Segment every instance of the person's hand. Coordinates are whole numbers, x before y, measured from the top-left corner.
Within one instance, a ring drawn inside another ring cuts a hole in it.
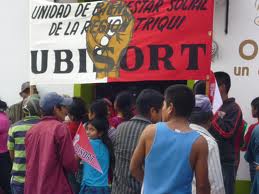
[[[220,118],[223,118],[226,114],[226,113],[222,111],[218,111],[217,113]]]
[[[78,161],[80,161],[81,160],[79,156],[77,155],[75,155],[75,159]]]
[[[86,33],[87,49],[88,53],[94,64],[96,69],[97,74],[97,78],[112,77],[119,77],[119,67],[120,61],[123,56],[130,41],[132,36],[134,25],[134,18],[129,9],[123,1],[109,1],[103,2],[103,6],[99,9],[91,19],[91,23]],[[115,12],[110,10],[114,10],[116,7],[123,10],[122,13]],[[109,11],[113,13],[106,13]],[[108,9],[112,7],[113,9]]]

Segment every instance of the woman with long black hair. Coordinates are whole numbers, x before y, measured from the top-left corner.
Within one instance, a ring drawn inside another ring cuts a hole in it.
[[[108,136],[109,124],[107,118],[94,118],[88,122],[86,130],[88,136],[90,140],[91,145],[93,148],[98,161],[101,167],[103,173],[101,173],[92,167],[92,166],[85,162],[83,162],[83,181],[82,179],[80,194],[110,194],[109,179],[109,173],[114,167],[115,162],[113,148],[111,140]]]
[[[134,116],[133,111],[134,103],[133,96],[130,92],[126,91],[122,91],[124,92],[119,93],[116,98],[114,103],[114,107],[117,113],[117,115],[110,120],[110,125],[115,128],[121,123],[129,120]]]

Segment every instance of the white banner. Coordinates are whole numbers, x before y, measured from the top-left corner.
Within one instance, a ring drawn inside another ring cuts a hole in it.
[[[30,9],[30,32],[31,66],[31,82],[36,84],[55,84],[88,83],[107,82],[107,78],[101,79],[96,79],[96,74],[94,71],[94,65],[86,50],[86,30],[89,26],[92,15],[98,2],[81,3],[61,4],[48,2],[44,0],[31,0]]]

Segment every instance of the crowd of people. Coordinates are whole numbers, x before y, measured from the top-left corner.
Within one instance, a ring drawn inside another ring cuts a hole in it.
[[[40,97],[36,87],[27,82],[22,85],[20,94],[22,101],[8,108],[7,104],[0,100],[0,193],[11,194],[111,194],[196,194],[235,194],[235,181],[240,159],[240,150],[246,151],[245,158],[249,164],[252,184],[251,194],[259,194],[259,98],[255,98],[251,104],[253,117],[257,119],[257,123],[253,124],[248,127],[242,116],[242,112],[234,98],[230,98],[228,94],[231,87],[230,76],[224,72],[216,72],[215,76],[218,84],[223,103],[217,112],[213,115],[211,101],[206,94],[206,81],[197,81],[192,90],[184,85],[173,85],[167,88],[164,94],[152,89],[145,89],[135,98],[130,91],[124,91],[118,94],[113,103],[107,98],[97,99],[88,106],[83,99],[76,97],[71,98],[52,92]],[[75,155],[73,140],[81,123],[85,126],[86,133],[102,170],[102,173]]]

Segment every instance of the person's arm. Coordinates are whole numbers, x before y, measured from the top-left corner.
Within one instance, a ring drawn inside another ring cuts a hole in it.
[[[130,171],[133,177],[134,176],[139,182],[143,182],[144,176],[144,171],[143,167],[145,158],[149,152],[152,144],[155,132],[155,125],[148,125],[144,130],[141,135],[137,146],[135,150],[131,159],[130,167]]]
[[[218,111],[215,115],[212,122],[212,126],[210,130],[210,131],[213,134],[219,135],[221,137],[227,139],[232,137],[238,128],[242,121],[242,113],[237,104],[231,111],[225,112]]]
[[[244,136],[244,144],[242,148],[241,149],[242,151],[246,151],[248,147],[251,137],[253,130],[255,126],[253,125],[249,126],[249,127],[247,131]]]
[[[12,161],[14,160],[14,150],[9,150],[9,154]]]
[[[255,127],[254,130],[254,131],[251,136],[250,142],[248,146],[247,150],[244,157],[247,162],[251,163],[255,162],[256,158],[255,159],[256,155],[254,154],[258,152],[259,155],[259,150],[257,145],[259,141],[258,134],[259,136],[259,127]]]
[[[15,105],[12,105],[12,106],[8,108],[6,112],[7,114],[11,124],[13,124],[15,121]]]
[[[196,183],[196,194],[210,194],[210,183],[208,177],[208,145],[206,140],[204,137],[200,136],[195,143],[194,143],[192,148],[190,161],[195,173]]]
[[[11,127],[8,132],[8,140],[7,145],[9,152],[10,157],[13,162],[14,159],[14,146],[15,142],[14,139],[13,134],[12,130],[13,131]]]
[[[73,145],[70,133],[69,132],[69,131],[63,123],[62,125],[58,126],[57,130],[55,135],[58,147],[58,152],[61,163],[65,170],[69,172],[74,172],[76,171],[78,167]]]

